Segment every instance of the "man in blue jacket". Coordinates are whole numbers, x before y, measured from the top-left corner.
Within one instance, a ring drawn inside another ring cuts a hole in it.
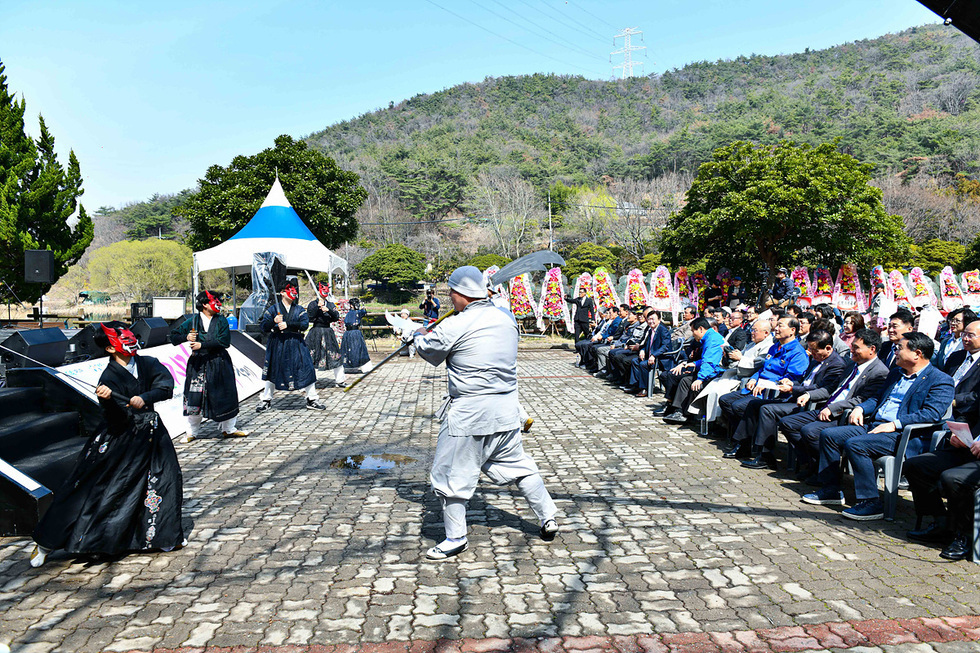
[[[883,503],[879,496],[873,461],[880,456],[894,454],[903,427],[908,424],[939,422],[952,404],[954,393],[953,379],[929,363],[935,349],[932,339],[921,332],[907,332],[894,346],[896,367],[889,374],[883,390],[877,397],[864,401],[851,412],[848,425],[826,429],[820,434],[818,481],[821,485],[819,491],[802,496],[803,502],[820,505],[844,505],[843,493],[840,488],[840,464],[842,453],[846,454],[853,468],[856,504],[841,513],[846,517],[857,520],[870,520],[883,518]]]
[[[760,407],[767,402],[781,401],[778,387],[781,380],[786,379],[791,383],[798,383],[806,374],[810,361],[806,351],[797,338],[799,330],[799,321],[793,317],[785,316],[778,320],[773,332],[774,344],[770,349],[763,367],[750,378],[743,389],[732,392],[720,397],[719,404],[732,430],[737,430],[740,422],[750,404]],[[748,440],[736,442],[734,448],[724,454],[724,458],[740,458],[745,459],[751,457],[751,446]]]
[[[628,386],[623,389],[627,392],[642,397],[648,397],[648,380],[651,367],[657,365],[658,358],[664,353],[670,350],[671,343],[670,332],[667,326],[662,323],[659,312],[653,310],[648,314],[646,319],[648,328],[647,335],[642,344],[638,356],[631,364]]]
[[[692,400],[706,384],[721,374],[724,370],[721,363],[723,351],[724,339],[712,326],[707,318],[697,317],[691,323],[692,335],[700,344],[701,353],[698,361],[681,363],[662,375],[665,395],[669,402],[662,417],[666,423],[683,424],[687,421],[686,411]]]

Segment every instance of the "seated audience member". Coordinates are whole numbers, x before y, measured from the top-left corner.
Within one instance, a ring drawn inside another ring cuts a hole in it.
[[[733,276],[729,287],[728,302],[728,306],[734,309],[742,305],[748,304],[748,292],[740,276]]]
[[[630,310],[628,305],[622,304],[618,307],[617,316],[618,322],[613,321],[616,325],[615,329],[611,330],[609,335],[604,338],[599,342],[593,344],[590,349],[588,355],[588,359],[586,368],[590,373],[594,374],[600,370],[600,365],[604,365],[606,355],[616,342],[620,340],[635,321],[635,317]]]
[[[796,317],[800,325],[798,336],[798,339],[805,348],[806,338],[810,332],[814,321],[816,319],[813,313],[809,312],[802,312]]]
[[[646,397],[648,393],[648,379],[651,366],[657,365],[657,360],[671,345],[669,329],[663,324],[657,311],[651,310],[648,314],[646,319],[648,330],[639,350],[637,358],[631,362],[630,369],[629,385],[624,389],[630,393],[636,393],[638,397]]]
[[[846,454],[853,469],[856,500],[854,506],[843,511],[845,517],[857,520],[870,520],[883,518],[883,504],[878,494],[877,475],[872,462],[879,456],[894,454],[903,427],[907,424],[938,422],[954,400],[953,379],[929,363],[934,349],[932,338],[919,332],[907,332],[893,347],[897,366],[890,371],[883,389],[876,398],[866,400],[852,410],[847,425],[825,429],[820,436],[818,478],[820,489],[802,497],[803,502],[820,505],[844,505],[840,476],[841,455]]]
[[[610,314],[610,309],[600,307],[597,312],[600,317],[588,338],[576,342],[575,347],[576,351],[579,355],[579,361],[576,365],[583,368],[585,367],[585,360],[584,349],[588,346],[601,340],[603,332],[607,329],[611,321]]]
[[[641,311],[631,311],[628,318],[629,324],[623,335],[606,354],[604,367],[600,364],[600,374],[595,375],[607,380],[614,385],[619,385],[628,373],[629,365],[636,356],[641,343],[644,339],[647,326],[645,319]]]
[[[792,303],[795,297],[795,286],[792,280],[788,276],[788,270],[784,267],[780,267],[777,271],[776,278],[770,291],[770,298],[769,305],[776,305],[781,307],[785,307]]]
[[[843,328],[840,337],[841,341],[849,347],[857,332],[865,328],[865,321],[863,316],[859,312],[851,311],[844,314]]]
[[[720,281],[716,278],[712,278],[710,282],[710,287],[705,292],[705,298],[706,306],[717,309],[721,308],[723,297],[723,292],[720,286]]]
[[[799,305],[795,304],[791,304],[785,308],[786,314],[798,319],[799,320],[800,315],[802,315],[804,311]]]
[[[684,307],[681,317],[681,323],[675,326],[671,331],[671,339],[675,346],[673,348],[675,349],[692,338],[691,321],[697,317],[697,309],[693,306],[689,305]]]
[[[593,337],[588,343],[585,343],[580,352],[582,360],[582,367],[588,371],[591,371],[595,364],[595,347],[606,344],[607,340],[615,337],[620,328],[622,320],[617,307],[609,307],[605,309],[605,316],[604,325],[598,335]]]
[[[762,366],[773,343],[769,320],[757,320],[750,333],[750,339],[741,351],[723,349],[730,360],[735,363],[734,367],[728,369],[719,377],[707,384],[691,404],[687,412],[699,412],[694,406],[699,406],[708,422],[714,422],[720,414],[718,402],[720,397],[741,387],[742,383],[756,373]]]
[[[826,398],[826,406],[819,409],[805,411],[783,417],[779,423],[779,429],[785,436],[789,445],[796,448],[799,479],[806,479],[816,471],[813,462],[818,455],[820,433],[825,429],[838,426],[837,421],[846,410],[852,409],[867,399],[876,397],[884,385],[889,370],[876,355],[882,340],[876,331],[865,329],[856,333],[852,342],[850,361],[844,369],[840,383]],[[810,396],[812,401],[820,401],[819,393]]]
[[[961,308],[950,312],[947,316],[948,334],[942,338],[940,346],[933,358],[932,363],[940,368],[944,368],[952,353],[963,350],[963,343],[962,338],[965,327],[977,319],[976,315],[970,308]]]
[[[903,338],[905,334],[913,331],[915,318],[909,310],[902,308],[890,316],[886,330],[888,340],[883,343],[881,348],[878,353],[879,358],[891,369],[895,367],[896,356],[895,345]]]
[[[748,305],[743,309],[744,317],[744,322],[748,325],[753,325],[757,321],[759,317],[759,313],[754,305]],[[771,333],[771,327],[770,330]]]
[[[700,343],[700,357],[694,362],[680,363],[669,371],[661,373],[661,380],[668,405],[664,407],[663,417],[666,422],[684,424],[687,420],[685,411],[693,397],[697,395],[705,384],[721,374],[723,370],[721,366],[723,339],[711,326],[710,321],[706,318],[701,317],[693,320],[691,324],[693,337]]]
[[[819,330],[834,334],[833,337],[833,347],[840,355],[844,356],[849,355],[850,350],[848,345],[844,343],[836,333],[837,325],[833,320],[822,317],[817,317],[811,324],[811,330]]]
[[[718,323],[717,327],[714,327],[723,337],[726,336],[728,331],[726,315],[720,309],[709,306],[705,308],[703,316],[714,320]]]
[[[734,431],[738,429],[739,422],[749,404],[760,401],[779,401],[776,389],[778,382],[785,378],[795,382],[802,378],[809,366],[809,357],[796,337],[799,326],[798,320],[791,317],[781,317],[774,330],[774,344],[770,349],[763,367],[750,378],[743,389],[721,396],[719,402],[730,428]],[[727,458],[747,458],[750,454],[750,447],[737,443],[732,449],[723,455]],[[771,395],[772,399],[765,399],[766,394]]]
[[[750,403],[745,410],[734,436],[736,440],[741,441],[752,438],[753,460],[742,461],[742,465],[751,468],[776,468],[776,460],[773,452],[779,420],[788,415],[806,410],[808,403],[825,401],[839,384],[846,363],[833,348],[833,339],[830,333],[823,331],[813,331],[808,335],[806,345],[811,360],[802,381],[794,382],[788,379],[781,379],[777,388],[780,393],[778,402],[766,402],[759,400]]]
[[[725,336],[725,353],[723,357],[723,363],[727,368],[733,361],[728,355],[729,349],[733,351],[741,351],[749,340],[749,332],[743,327],[743,316],[742,312],[736,310],[727,316],[728,332]]]

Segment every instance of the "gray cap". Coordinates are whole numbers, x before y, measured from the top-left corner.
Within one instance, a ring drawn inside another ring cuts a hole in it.
[[[487,289],[484,283],[482,272],[476,266],[462,266],[453,271],[448,280],[448,284],[449,288],[464,296],[475,299],[483,299],[487,298]]]

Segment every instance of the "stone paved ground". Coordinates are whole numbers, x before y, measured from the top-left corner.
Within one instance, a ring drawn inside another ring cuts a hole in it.
[[[24,538],[0,538],[0,639],[17,651],[204,651],[355,651],[340,644],[410,642],[362,651],[587,650],[707,651],[830,649],[853,646],[901,653],[972,650],[980,635],[978,565],[941,562],[937,550],[908,543],[902,538],[912,520],[909,496],[904,496],[896,522],[854,523],[832,510],[799,503],[802,487],[786,475],[751,471],[720,457],[722,442],[660,423],[649,415],[653,401],[626,396],[573,368],[569,352],[531,351],[520,353],[521,398],[537,421],[527,441],[563,514],[561,535],[551,544],[539,540],[533,516],[513,489],[482,485],[470,506],[471,548],[451,563],[427,562],[423,551],[443,537],[437,504],[426,480],[437,427],[430,418],[445,388],[444,373],[416,360],[391,363],[350,393],[324,389],[327,413],[305,411],[299,394],[278,394],[272,413],[257,417],[253,400],[243,405],[242,426],[254,432],[248,439],[177,444],[185,479],[185,520],[193,524],[188,547],[173,553],[129,556],[112,562],[77,561],[57,554],[39,571],[27,566],[31,544]],[[329,467],[332,460],[359,453],[390,453],[416,458],[417,463],[381,472],[351,472]]]

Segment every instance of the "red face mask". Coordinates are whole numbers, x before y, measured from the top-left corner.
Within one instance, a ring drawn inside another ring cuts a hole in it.
[[[209,292],[205,291],[208,299],[208,303],[207,305],[214,314],[220,313],[222,304],[219,298],[213,295]]]
[[[318,286],[318,292],[322,298],[326,299],[330,293],[330,287],[328,284],[320,283]]]
[[[135,336],[129,329],[123,328],[114,329],[103,324],[101,326],[103,331],[108,338],[111,346],[119,353],[130,355],[136,355],[139,348],[139,344]]]
[[[286,287],[283,291],[286,297],[290,299],[291,301],[295,301],[298,297],[298,287],[290,285]]]

